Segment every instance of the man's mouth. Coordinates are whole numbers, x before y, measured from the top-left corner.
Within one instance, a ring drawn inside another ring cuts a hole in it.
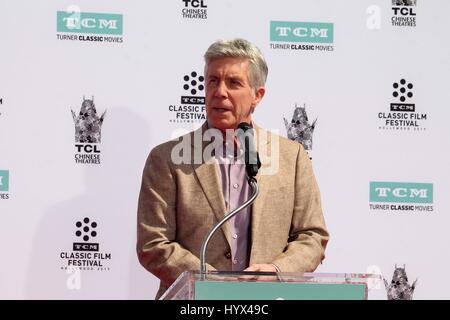
[[[215,111],[222,113],[229,111],[230,111],[230,109],[222,108],[214,108]]]

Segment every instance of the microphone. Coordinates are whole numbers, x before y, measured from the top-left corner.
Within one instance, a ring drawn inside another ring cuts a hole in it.
[[[227,214],[212,228],[203,241],[200,251],[200,280],[206,280],[206,264],[205,257],[208,244],[214,233],[226,222],[242,210],[252,204],[259,194],[259,189],[255,177],[261,165],[258,153],[255,148],[253,130],[248,123],[243,122],[238,125],[237,135],[241,145],[244,149],[246,170],[248,177],[248,182],[252,190],[252,196],[240,206]]]
[[[242,147],[243,147],[244,151],[245,162],[247,174],[249,178],[255,177],[257,175],[258,171],[261,166],[261,164],[258,152],[256,150],[254,140],[254,130],[249,124],[245,122],[241,122],[238,126],[237,135]]]

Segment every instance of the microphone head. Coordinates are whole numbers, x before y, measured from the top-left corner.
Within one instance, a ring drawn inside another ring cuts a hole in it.
[[[247,130],[253,128],[250,126],[251,125],[245,122],[241,122],[238,126],[238,129],[242,129],[244,132],[247,131]]]
[[[246,133],[246,131],[254,129],[246,122],[242,122],[238,125],[238,129],[242,130],[241,134],[238,133],[240,140],[241,138],[243,149],[244,147],[246,170],[249,178],[256,176],[261,165],[258,152],[256,151],[255,144],[253,136],[253,132],[252,130],[248,136]]]

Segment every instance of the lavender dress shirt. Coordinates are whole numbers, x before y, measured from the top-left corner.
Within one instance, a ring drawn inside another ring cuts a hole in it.
[[[228,212],[232,211],[246,201],[250,194],[250,188],[247,181],[247,177],[245,165],[242,161],[237,161],[233,149],[229,145],[233,141],[229,141],[224,144],[223,155],[216,155],[220,175],[222,183],[222,190],[225,201],[225,205]],[[231,247],[232,261],[232,271],[241,271],[248,267],[249,259],[249,227],[250,223],[251,205],[238,213],[226,223],[230,225],[232,243]],[[240,155],[242,150],[238,149],[236,153]]]

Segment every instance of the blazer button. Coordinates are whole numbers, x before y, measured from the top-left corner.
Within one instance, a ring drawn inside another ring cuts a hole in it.
[[[227,259],[231,259],[231,252],[227,252],[226,251],[225,256]]]

